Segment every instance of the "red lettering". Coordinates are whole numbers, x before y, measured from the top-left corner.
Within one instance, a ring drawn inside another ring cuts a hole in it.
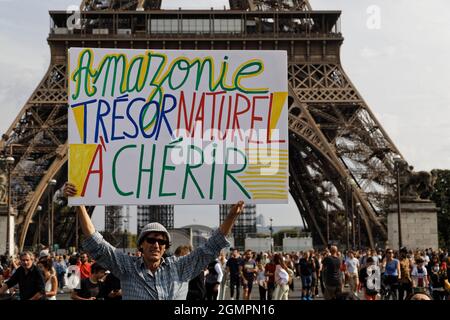
[[[98,193],[98,197],[101,197],[102,193],[103,172],[103,167],[102,152],[103,154],[102,148],[102,144],[99,144],[97,147],[93,158],[88,171],[87,177],[84,184],[82,191],[81,196],[84,196],[86,191],[88,182],[92,174],[99,174],[99,182]],[[95,171],[93,168],[94,163],[97,158],[97,154],[99,157],[99,168]]]
[[[222,98],[219,114],[218,125],[219,136],[218,137],[219,140],[225,140],[227,135],[227,132],[229,128],[231,115],[232,101],[232,97],[230,96],[228,96],[228,115],[226,128],[224,134],[221,136],[220,136],[222,120],[223,109],[225,97],[224,95]]]
[[[233,120],[233,126],[232,141],[234,141],[234,133],[237,128],[241,142],[243,139],[242,134],[240,130],[239,120],[238,117],[243,114],[244,114],[250,110],[251,104],[250,100],[245,96],[241,94],[237,93],[239,94],[236,94],[235,106]],[[239,98],[243,98],[246,103],[246,107],[243,111],[238,111],[239,103]]]
[[[224,91],[218,91],[220,92],[206,93],[207,96],[212,96],[213,98],[212,111],[211,124],[210,129],[211,127],[211,135],[210,139],[213,140],[214,138],[213,134],[214,132],[215,119],[216,101],[216,97],[217,95],[226,94],[226,92]],[[222,104],[223,102],[224,96],[223,98],[222,96]],[[219,120],[220,122],[220,119]]]
[[[270,98],[267,96],[254,96],[252,100],[252,112],[251,119],[249,143],[254,143],[258,144],[263,143],[262,141],[258,140],[254,141],[252,140],[253,132],[255,129],[255,121],[259,121],[262,122],[263,118],[264,117],[255,116],[256,104],[257,101],[255,100],[265,100]]]
[[[178,131],[180,128],[181,116],[181,112],[183,109],[184,117],[184,122],[185,128],[189,133],[191,137],[193,133],[191,130],[192,128],[192,123],[194,112],[193,112],[195,104],[196,98],[196,92],[193,93],[193,100],[191,104],[191,107],[189,119],[189,124],[187,121],[187,115],[186,104],[185,100],[184,91],[181,91],[180,96],[177,127]]]
[[[204,130],[204,113],[205,97],[205,93],[203,93],[200,100],[199,104],[199,108],[197,111],[195,119],[194,128],[193,132],[195,135],[195,127],[196,127],[198,122],[200,121],[201,123],[201,137],[203,140]]]

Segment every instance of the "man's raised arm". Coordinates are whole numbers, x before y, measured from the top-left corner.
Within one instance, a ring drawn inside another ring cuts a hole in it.
[[[90,218],[84,205],[81,205],[76,208],[77,212],[79,216],[79,220],[82,231],[85,236],[88,237],[92,236],[95,232],[95,228]],[[74,185],[70,183],[66,183],[64,187],[64,195],[67,197],[75,196],[77,191],[75,185]]]

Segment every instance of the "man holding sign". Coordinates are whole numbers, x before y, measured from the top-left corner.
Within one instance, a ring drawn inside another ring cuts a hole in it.
[[[204,246],[199,247],[190,254],[182,257],[171,257],[164,259],[163,255],[170,246],[171,236],[165,228],[158,223],[150,223],[143,228],[138,238],[138,247],[143,253],[142,257],[132,257],[118,250],[106,241],[95,228],[84,206],[77,207],[82,231],[86,238],[82,245],[97,262],[112,272],[121,282],[124,300],[175,300],[183,297],[177,295],[183,293],[181,289],[182,284],[197,276],[208,264],[212,260],[218,257],[220,250],[230,245],[225,237],[229,234],[236,219],[242,213],[244,204],[241,200],[232,207],[228,216],[220,227],[214,233]],[[65,195],[70,197],[76,194],[77,190],[73,184],[67,183],[64,188]]]

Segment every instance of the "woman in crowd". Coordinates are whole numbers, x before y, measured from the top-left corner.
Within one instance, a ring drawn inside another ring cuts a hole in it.
[[[41,270],[44,277],[45,285],[45,292],[46,300],[56,300],[56,296],[58,287],[58,281],[56,275],[56,273],[53,267],[53,263],[51,258],[46,258],[48,259],[42,259],[38,262],[37,267]]]

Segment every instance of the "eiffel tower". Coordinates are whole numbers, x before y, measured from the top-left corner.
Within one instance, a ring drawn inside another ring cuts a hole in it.
[[[51,29],[48,40],[51,51],[50,65],[46,74],[2,138],[1,145],[4,155],[13,155],[16,160],[12,170],[12,205],[17,210],[16,235],[19,248],[31,246],[41,237],[45,240],[45,234],[37,234],[48,218],[34,219],[38,215],[48,211],[48,197],[52,196],[49,181],[56,178],[59,188],[67,175],[67,49],[73,47],[157,49],[286,50],[288,54],[290,158],[290,191],[307,229],[311,231],[316,245],[324,245],[331,239],[347,246],[368,245],[373,247],[386,239],[386,209],[394,189],[394,157],[401,154],[374,115],[343,69],[340,60],[340,48],[344,39],[340,29],[340,11],[314,11],[308,1],[292,0],[229,0],[230,10],[161,10],[161,1],[147,0],[131,1],[112,0],[108,1],[84,0],[80,6],[79,16],[63,11],[50,11]],[[55,242],[63,247],[73,245],[74,237],[74,215],[61,213],[56,209]],[[42,221],[40,226],[32,221]]]

